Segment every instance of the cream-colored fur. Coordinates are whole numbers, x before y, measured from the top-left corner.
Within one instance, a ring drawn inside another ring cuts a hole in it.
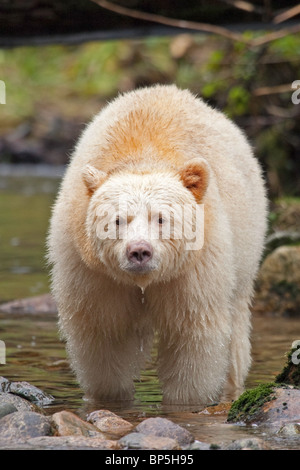
[[[243,133],[221,113],[213,109],[187,91],[171,86],[156,86],[128,93],[117,98],[97,115],[81,136],[64,178],[53,212],[48,242],[49,259],[52,264],[53,292],[59,308],[59,325],[67,343],[67,347],[74,370],[87,397],[111,399],[130,399],[134,392],[133,381],[138,375],[150,350],[154,332],[158,333],[158,372],[166,403],[200,404],[214,400],[235,398],[241,393],[250,363],[250,322],[249,303],[263,247],[266,224],[266,196],[260,168]],[[204,244],[200,250],[186,250],[185,239],[150,239],[146,230],[157,218],[149,218],[149,205],[160,211],[164,205],[186,205],[204,204]],[[117,207],[120,200],[130,207],[127,239],[101,239],[98,232],[99,208]],[[146,271],[131,270],[125,253],[129,242],[146,241],[154,250]]]

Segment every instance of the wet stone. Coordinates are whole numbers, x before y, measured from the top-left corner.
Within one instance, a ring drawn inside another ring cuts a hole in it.
[[[196,439],[189,447],[189,450],[211,450],[213,449],[212,445],[201,441],[197,441]]]
[[[107,410],[97,410],[87,415],[87,421],[93,424],[96,428],[105,433],[118,437],[124,436],[125,434],[130,432],[133,428],[132,424],[122,418],[118,416],[114,413]]]
[[[117,441],[102,439],[104,438],[93,438],[81,436],[55,436],[51,437],[39,437],[31,439],[27,441],[28,445],[35,449],[62,450],[74,449],[79,450],[114,450],[119,448]]]
[[[57,314],[57,307],[54,300],[50,294],[42,294],[44,295],[31,297],[23,299],[16,300],[4,303],[0,305],[0,311],[4,313],[13,314],[15,313],[20,314],[42,314],[40,313],[49,314]]]
[[[62,411],[56,413],[52,415],[52,423],[56,431],[59,436],[80,436],[96,438],[101,439],[99,438],[105,439],[105,437],[96,427],[89,423],[83,420],[73,413],[68,411]]]
[[[0,377],[0,391],[17,395],[39,405],[47,405],[54,401],[54,397],[44,392],[38,388],[24,381],[18,382],[14,382],[10,381],[4,377]]]
[[[4,403],[1,405],[0,403],[0,419],[5,416],[14,412],[18,411],[16,407],[11,403]]]
[[[27,382],[11,382],[9,388],[9,392],[22,397],[30,401],[39,405],[47,405],[54,401],[54,397],[42,391],[38,388],[32,385]]]
[[[10,382],[9,380],[2,376],[0,376],[0,391],[5,392],[9,392],[9,388]]]
[[[121,438],[118,442],[121,448],[126,449],[133,449],[156,450],[180,450],[181,448],[176,440],[169,437],[165,437],[152,435],[148,435],[138,432],[133,432]]]
[[[12,441],[0,438],[0,449],[3,450],[114,450],[119,448],[117,441],[99,439],[95,438],[93,439],[82,436],[41,436],[39,437],[31,438],[24,440],[16,439]]]
[[[176,440],[180,446],[187,446],[194,441],[194,437],[189,431],[173,422],[165,418],[157,417],[155,418],[149,418],[145,420],[138,425],[135,430],[141,433],[148,435],[163,437],[167,437]]]
[[[225,447],[225,450],[271,450],[271,448],[262,440],[258,438],[250,438],[248,439],[243,439],[234,441]]]
[[[275,398],[269,402],[265,403],[262,408],[259,418],[260,422],[277,427],[298,420],[300,421],[300,389],[296,389],[287,386],[286,388],[277,388],[275,391]]]
[[[18,410],[16,411],[38,411],[38,407],[27,400],[23,398],[16,395],[9,393],[0,392],[0,407],[8,405],[13,406]]]
[[[32,437],[36,437],[46,435],[52,435],[52,430],[49,418],[41,414],[35,412],[29,411],[19,411],[12,413],[5,416],[0,420],[0,433],[1,439],[27,439]]]
[[[300,389],[289,385],[278,386],[272,383],[259,386],[251,390],[245,392],[234,402],[228,415],[228,422],[243,422],[247,424],[255,423],[258,425],[267,425],[271,431],[276,432],[284,425],[293,422],[300,421]]]
[[[286,436],[296,436],[300,438],[300,422],[298,423],[289,423],[281,427],[279,431],[278,430],[278,434]]]

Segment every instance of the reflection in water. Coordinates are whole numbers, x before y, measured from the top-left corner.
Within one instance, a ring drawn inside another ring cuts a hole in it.
[[[154,363],[149,363],[146,371],[142,372],[140,381],[136,381],[136,394],[134,402],[102,403],[90,403],[85,401],[66,360],[65,347],[58,337],[55,315],[43,316],[21,316],[17,315],[5,316],[1,314],[0,319],[0,337],[6,346],[6,365],[0,365],[0,374],[13,381],[25,380],[54,396],[56,401],[45,409],[49,414],[63,409],[67,409],[75,411],[83,416],[96,409],[108,409],[117,413],[124,418],[136,425],[143,417],[156,415],[170,417],[173,421],[185,426],[200,440],[207,442],[229,442],[234,439],[246,437],[251,433],[257,435],[259,429],[226,424],[226,414],[216,414],[212,416],[201,412],[204,408],[200,406],[187,407],[175,406],[169,407],[161,405],[161,395]],[[252,339],[253,349],[253,364],[246,384],[249,389],[259,383],[273,381],[275,376],[282,368],[285,362],[285,353],[290,347],[296,336],[300,338],[300,326],[298,320],[283,318],[254,318]],[[277,439],[277,446],[283,445],[285,441]]]
[[[45,410],[52,413],[61,409],[70,409],[83,415],[92,409],[108,408],[136,425],[144,416],[157,415],[170,417],[174,421],[187,427],[197,439],[207,442],[221,443],[259,433],[259,429],[226,424],[226,414],[211,415],[200,413],[203,407],[167,407],[161,405],[161,394],[153,362],[149,363],[147,368],[136,383],[136,395],[133,403],[101,403],[93,404],[84,401],[80,390],[66,360],[65,348],[58,335],[55,315],[39,315],[25,316],[0,314],[0,340],[5,342],[6,350],[6,364],[0,364],[0,374],[14,381],[27,381],[56,397],[55,402]],[[19,176],[10,177],[10,170],[0,166],[0,302],[38,294],[48,291],[48,277],[44,259],[44,244],[50,212],[50,208],[59,184],[59,180],[43,175],[38,178]],[[272,381],[285,364],[285,355],[294,340],[300,339],[300,322],[294,319],[266,317],[253,319],[252,344],[253,364],[246,383],[247,388],[255,387],[259,383]],[[286,443],[283,438],[276,438],[275,448],[285,447]],[[289,440],[288,447],[294,447]]]

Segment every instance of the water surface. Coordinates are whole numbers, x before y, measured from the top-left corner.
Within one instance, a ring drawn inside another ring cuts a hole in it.
[[[161,403],[161,393],[156,373],[154,360],[149,362],[139,381],[136,381],[136,393],[134,403],[106,403],[90,404],[83,400],[81,391],[68,364],[64,344],[59,338],[55,315],[8,315],[0,314],[0,340],[4,341],[6,346],[6,364],[0,365],[0,374],[11,380],[25,380],[39,387],[55,397],[54,403],[45,410],[49,413],[63,409],[70,409],[83,415],[92,409],[107,408],[136,423],[146,416],[165,416],[187,427],[200,440],[217,443],[228,442],[251,434],[268,439],[275,448],[294,448],[299,445],[292,440],[287,442],[285,438],[262,436],[257,428],[225,424],[226,416],[221,414],[212,416],[201,413],[203,407],[164,407]],[[25,167],[12,168],[0,166],[0,302],[42,294],[49,291],[49,278],[45,258],[45,240],[51,208],[60,180],[61,169],[38,168],[34,167],[35,175]],[[290,348],[293,341],[300,338],[300,322],[296,319],[268,317],[253,318],[252,345],[253,362],[246,385],[249,389],[259,383],[272,381],[282,368],[285,362],[285,354]]]

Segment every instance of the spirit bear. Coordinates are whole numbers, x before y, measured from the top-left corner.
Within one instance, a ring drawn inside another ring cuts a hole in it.
[[[52,287],[59,311],[59,326],[66,343],[72,366],[88,399],[122,400],[133,399],[134,383],[151,349],[153,337],[157,333],[157,368],[165,403],[180,404],[201,404],[222,399],[234,399],[241,393],[250,363],[250,318],[249,305],[264,243],[267,205],[262,172],[243,133],[225,116],[185,90],[172,86],[157,85],[123,94],[106,106],[85,129],[76,147],[65,175],[53,210],[48,241],[49,260],[52,264]],[[181,208],[187,208],[186,230],[179,230],[179,220],[185,212]],[[194,231],[201,235],[199,243],[191,243],[190,235]],[[196,209],[202,207],[204,217],[196,217]],[[164,225],[169,226],[169,236],[164,236]]]

